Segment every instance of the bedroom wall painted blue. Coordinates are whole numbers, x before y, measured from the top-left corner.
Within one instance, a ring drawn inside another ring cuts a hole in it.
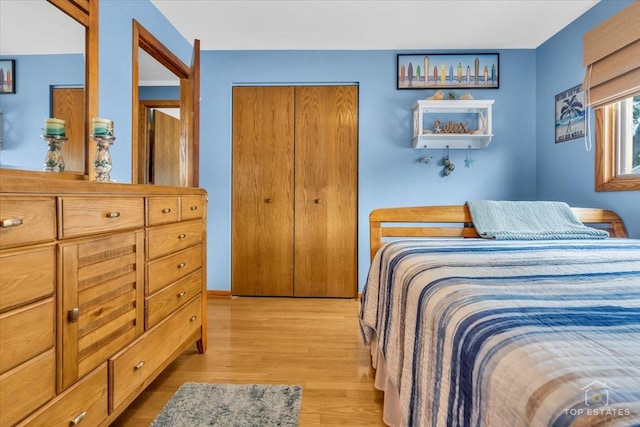
[[[595,149],[585,151],[585,138],[576,139],[559,144],[554,144],[555,95],[582,82],[586,70],[582,65],[582,35],[592,28],[630,4],[631,0],[603,0],[542,45],[536,51],[536,119],[537,169],[536,178],[537,198],[543,200],[562,200],[574,206],[594,206],[612,209],[618,212],[625,222],[630,237],[640,238],[640,191],[608,192],[598,192],[594,191],[595,181]],[[592,143],[595,144],[593,119],[590,127]]]
[[[132,54],[132,19],[136,20],[149,31],[187,65],[191,63],[192,46],[157,9],[149,0],[130,1],[108,0],[100,0],[100,25],[99,36],[100,40],[99,59],[99,108],[100,116],[114,121],[116,140],[110,151],[114,165],[111,176],[116,182],[131,183],[131,96],[132,84],[131,80]]]
[[[425,90],[395,90],[396,51],[207,51],[202,53],[201,80],[200,185],[209,192],[209,212],[208,235],[212,237],[208,249],[208,289],[230,290],[231,196],[231,120],[231,89],[234,84],[287,84],[354,83],[359,84],[359,257],[359,290],[364,286],[369,265],[368,216],[373,209],[382,207],[439,204],[460,204],[469,199],[535,199],[535,52],[531,50],[500,50],[500,88],[469,91],[478,99],[495,99],[493,124],[495,137],[487,149],[473,151],[472,155],[476,160],[472,168],[464,168],[465,150],[451,150],[451,157],[457,168],[450,177],[440,177],[442,167],[438,163],[445,150],[414,150],[411,145],[412,127],[411,105],[418,99],[423,99],[434,92]],[[428,154],[434,157],[430,165],[419,163],[419,159]]]
[[[84,86],[84,59],[82,54],[62,54],[58,55],[17,55],[5,57],[0,55],[0,59],[16,59],[16,93],[0,95],[0,107],[3,111],[2,120],[2,149],[0,153],[0,164],[5,167],[33,170],[42,170],[47,148],[46,144],[40,137],[44,123],[44,119],[50,117],[51,105],[50,95],[51,85],[58,86]]]

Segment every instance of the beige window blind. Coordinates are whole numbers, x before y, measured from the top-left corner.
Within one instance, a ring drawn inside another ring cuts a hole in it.
[[[640,0],[636,1],[618,13],[583,35],[583,65],[587,67],[583,87],[587,92],[587,102],[591,107],[596,108],[612,103],[631,96],[640,91]]]

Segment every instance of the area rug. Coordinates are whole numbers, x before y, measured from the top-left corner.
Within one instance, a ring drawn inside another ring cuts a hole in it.
[[[278,385],[265,385],[249,384],[245,385],[225,384],[195,383],[190,382],[182,385],[172,397],[152,423],[150,427],[182,427],[215,426],[219,427],[264,426],[272,426],[293,427],[298,426],[298,422],[302,395],[302,387],[298,386]]]

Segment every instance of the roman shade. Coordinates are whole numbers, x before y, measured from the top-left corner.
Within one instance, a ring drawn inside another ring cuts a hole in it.
[[[640,1],[636,0],[629,6],[583,35],[583,65],[587,67],[583,86],[587,92],[587,104],[594,108],[600,107],[634,95],[640,92]]]

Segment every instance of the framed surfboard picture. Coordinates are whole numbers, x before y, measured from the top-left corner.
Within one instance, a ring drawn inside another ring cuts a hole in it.
[[[495,89],[499,88],[499,53],[445,54],[415,53],[417,54],[397,54],[397,89],[481,89],[490,88]]]

